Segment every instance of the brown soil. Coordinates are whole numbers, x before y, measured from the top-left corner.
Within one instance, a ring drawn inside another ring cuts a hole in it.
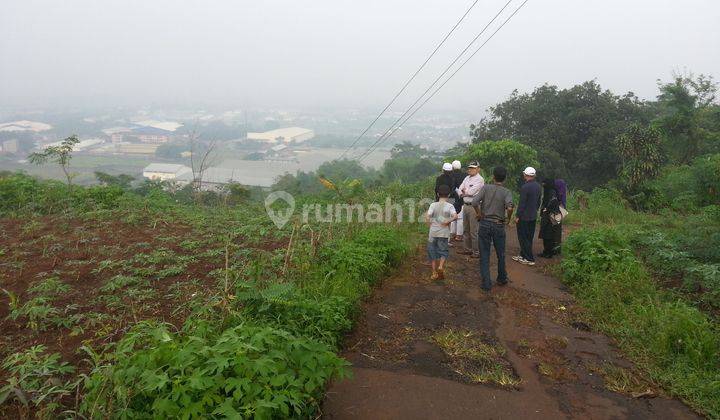
[[[635,372],[631,363],[624,359],[608,337],[592,331],[572,297],[560,282],[547,273],[553,272],[551,262],[539,261],[536,267],[523,266],[509,259],[519,252],[514,228],[508,230],[508,270],[511,281],[506,287],[494,286],[490,293],[482,292],[477,268],[478,260],[452,253],[444,281],[431,281],[421,245],[413,259],[407,262],[379,288],[365,306],[355,331],[347,339],[344,355],[353,365],[353,378],[330,384],[323,406],[323,417],[330,419],[448,419],[588,418],[595,419],[624,418],[698,418],[696,414],[679,401],[665,397],[660,389],[626,390],[611,391],[598,366],[611,366],[622,372]],[[477,383],[456,370],[458,363],[430,338],[434,334],[447,329],[472,332],[485,342],[501,346],[505,351],[501,365],[507,362],[521,382],[516,386],[503,386],[491,383]],[[637,381],[637,386],[645,387],[647,382]],[[535,251],[539,252],[540,243],[535,243]]]
[[[29,220],[0,219],[0,362],[9,354],[41,344],[46,346],[49,353],[60,353],[63,360],[77,367],[80,373],[89,371],[90,365],[84,361],[88,356],[79,350],[84,344],[97,349],[120,338],[136,322],[151,319],[181,327],[191,308],[189,303],[207,301],[208,297],[219,292],[218,279],[210,273],[225,266],[224,244],[213,242],[214,235],[208,235],[180,223],[154,223],[144,220],[132,221],[51,217],[41,217]],[[29,288],[50,277],[55,277],[71,287],[70,291],[55,298],[50,305],[63,312],[59,318],[99,314],[99,321],[89,322],[85,317],[70,327],[58,326],[44,322],[44,328],[37,331],[30,329],[26,318],[10,320],[10,297],[3,289],[17,297],[21,305],[32,298]],[[149,254],[158,249],[165,249],[172,258],[194,258],[185,264],[179,274],[161,275],[153,274],[173,264],[169,262],[133,263],[132,267],[147,268],[150,274],[137,276],[143,282],[134,288],[138,295],[131,295],[126,287],[110,292],[100,290],[114,275],[124,273],[128,266],[100,269],[104,261],[126,262],[141,254]],[[0,418],[16,418],[21,411],[19,406],[5,404],[0,410]],[[285,246],[285,241],[247,246],[254,249],[266,251]],[[197,245],[182,247],[183,241],[195,241]],[[0,385],[8,374],[0,370]],[[112,306],[102,297],[116,298]],[[207,251],[215,252],[203,255]]]

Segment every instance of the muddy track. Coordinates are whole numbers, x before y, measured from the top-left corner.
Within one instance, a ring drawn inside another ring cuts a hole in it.
[[[424,245],[420,244],[416,253],[376,290],[365,306],[356,329],[346,340],[344,356],[353,364],[353,378],[333,383],[327,391],[322,416],[328,419],[459,419],[578,418],[601,419],[622,418],[645,419],[698,418],[695,414],[679,401],[664,396],[661,390],[645,379],[617,350],[606,336],[593,332],[560,281],[548,274],[550,266],[540,261],[536,267],[523,266],[508,259],[509,286],[495,288],[488,294],[480,289],[476,260],[452,252],[445,281],[430,281],[425,260]],[[508,229],[508,256],[518,254],[514,229]]]

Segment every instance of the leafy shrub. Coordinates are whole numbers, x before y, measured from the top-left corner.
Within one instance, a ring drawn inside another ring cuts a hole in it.
[[[0,406],[8,399],[15,399],[25,406],[35,409],[38,418],[53,418],[53,414],[60,406],[58,402],[61,398],[72,394],[79,382],[63,382],[63,377],[75,371],[75,367],[60,361],[60,355],[56,353],[47,355],[45,345],[38,345],[29,348],[23,352],[12,354],[5,359],[1,368],[10,374],[6,384],[0,387]]]
[[[625,200],[619,190],[612,188],[596,188],[590,194],[579,191],[574,191],[569,198],[569,205],[572,210],[568,218],[568,223],[574,224],[577,223],[584,225],[615,225],[625,223],[631,223],[642,219],[642,215],[632,210],[627,200]],[[580,210],[580,202],[587,208]]]
[[[312,298],[304,295],[300,289],[291,284],[274,284],[265,289],[259,288],[257,284],[247,283],[239,283],[236,297],[241,309],[241,313],[256,322],[260,322],[289,331],[296,335],[300,335],[316,339],[336,347],[341,336],[351,328],[352,324],[349,315],[351,311],[351,304],[346,298],[338,296],[330,296],[322,298]]]
[[[648,199],[647,207],[655,211],[668,207],[676,211],[684,213],[692,213],[704,206],[720,204],[720,190],[717,186],[717,181],[720,177],[720,154],[714,154],[700,157],[694,160],[691,165],[678,166],[665,168],[661,176],[647,184],[652,193]]]
[[[317,296],[337,295],[347,298],[353,304],[369,292],[370,288],[378,279],[386,267],[397,263],[408,248],[407,237],[401,232],[390,227],[378,226],[372,226],[361,232],[352,240],[339,240],[327,245],[320,251],[319,260],[324,262],[316,276],[320,278],[307,286],[311,292],[315,292]]]
[[[486,175],[491,175],[493,167],[500,165],[504,166],[508,171],[508,183],[521,175],[523,169],[528,166],[539,167],[538,157],[537,153],[532,147],[513,140],[501,140],[497,141],[487,141],[471,144],[466,152],[460,159],[463,162],[477,161]]]
[[[68,187],[64,184],[58,181],[41,181],[22,173],[15,173],[0,178],[0,215],[11,215],[31,213],[49,213],[62,207],[64,203],[68,201]]]
[[[67,319],[62,316],[61,311],[52,304],[61,294],[66,293],[70,290],[70,286],[64,283],[57,278],[50,277],[35,284],[27,290],[32,297],[25,302],[21,304],[17,297],[11,298],[10,311],[8,318],[13,320],[24,319],[28,328],[34,331],[40,330],[43,331],[51,324],[56,325],[66,325]]]
[[[198,418],[208,416],[234,418],[280,418],[309,416],[315,409],[327,380],[336,375],[344,376],[346,363],[332,352],[326,344],[299,337],[275,328],[240,325],[228,329],[219,334],[180,336],[173,335],[162,325],[142,324],[120,341],[112,357],[113,365],[97,366],[86,382],[88,392],[81,410],[91,418]]]
[[[695,294],[700,302],[720,309],[720,264],[702,261],[718,261],[716,244],[720,239],[711,237],[720,234],[716,229],[709,229],[714,232],[709,239],[703,230],[690,224],[685,224],[683,229],[676,231],[668,229],[664,232],[657,230],[640,230],[631,234],[633,247],[638,250],[643,259],[655,274],[667,277],[678,277],[682,278],[684,289]]]
[[[654,379],[665,385],[670,391],[683,398],[712,417],[720,416],[720,333],[708,318],[696,308],[666,295],[659,291],[642,265],[633,255],[629,248],[628,240],[615,229],[602,228],[579,231],[570,236],[565,247],[566,257],[562,264],[565,280],[571,285],[591,316],[605,332],[616,337],[623,348],[639,363],[645,366]]]
[[[573,257],[562,260],[562,266],[566,280],[574,284],[581,283],[587,279],[588,269],[592,272],[606,272],[616,265],[629,263],[634,258],[626,239],[615,230],[610,228],[591,230],[580,230],[569,237],[564,246],[567,253]]]
[[[120,199],[126,192],[123,188],[117,185],[109,185],[107,186],[94,186],[83,188],[74,188],[72,192],[72,198],[75,207],[86,211],[100,209],[112,209],[117,207]]]

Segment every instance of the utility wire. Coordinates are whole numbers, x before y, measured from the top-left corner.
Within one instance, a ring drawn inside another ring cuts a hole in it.
[[[393,130],[386,136],[378,139],[384,141],[391,136],[411,118],[451,80],[475,55],[520,11],[520,9],[530,0],[526,0],[489,36],[489,37],[439,86],[414,110]],[[370,148],[369,150],[357,159],[361,161],[369,156]],[[379,145],[380,142],[375,142]]]
[[[509,0],[499,11],[485,26],[468,44],[455,58],[433,82],[398,119],[397,118],[389,128],[363,153],[356,159],[361,160],[378,144],[381,143],[388,134],[423,98],[450,70],[472,46],[487,30],[510,4],[514,0]]]
[[[475,6],[480,0],[475,0],[452,28],[435,48],[422,64],[395,95],[391,100],[375,118],[370,124],[353,142],[342,154],[339,159],[343,158],[361,139],[374,125],[381,117],[394,103],[397,99],[405,90],[408,86],[424,68],[430,60],[437,52]]]

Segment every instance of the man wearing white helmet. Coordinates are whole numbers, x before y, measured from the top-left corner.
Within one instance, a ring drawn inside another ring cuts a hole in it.
[[[463,225],[462,212],[463,202],[460,198],[460,192],[459,188],[463,181],[466,175],[462,171],[462,166],[460,160],[456,160],[452,162],[453,171],[452,172],[455,183],[454,190],[456,191],[457,197],[454,204],[458,218],[457,220],[452,222],[451,227],[451,231],[456,241],[462,240],[463,234]]]
[[[455,191],[455,182],[452,173],[453,168],[451,164],[446,162],[442,167],[442,174],[436,178],[435,189],[435,198],[437,202],[439,195],[438,193],[440,185],[446,185],[450,188],[451,192],[450,196],[448,198],[448,202],[452,204],[454,199],[458,197]]]
[[[528,167],[522,172],[525,182],[521,188],[519,203],[516,213],[516,224],[517,234],[520,245],[520,255],[512,257],[513,260],[525,265],[535,265],[535,261],[532,249],[532,244],[534,237],[536,222],[541,200],[541,188],[539,184],[536,180],[536,170],[532,167]]]

